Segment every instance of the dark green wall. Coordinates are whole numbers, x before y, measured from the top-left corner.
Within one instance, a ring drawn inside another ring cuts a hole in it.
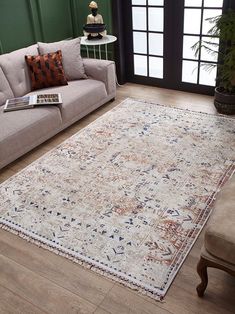
[[[90,11],[88,7],[90,1],[82,0],[0,0],[0,53],[5,53],[30,45],[39,41],[51,42],[84,35],[83,34],[82,27],[86,22],[86,18]],[[111,0],[98,0],[99,12],[103,16],[104,21],[107,25],[108,33],[112,34]],[[110,57],[112,54],[112,47],[109,46]]]

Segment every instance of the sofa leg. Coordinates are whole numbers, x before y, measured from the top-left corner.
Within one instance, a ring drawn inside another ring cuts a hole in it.
[[[115,97],[111,99],[110,102],[114,102],[115,101]]]
[[[197,286],[196,290],[199,297],[203,297],[205,291],[208,283],[208,279],[207,268],[208,265],[206,259],[205,259],[201,257],[199,262],[198,263],[197,267],[197,271],[201,279],[201,283]]]

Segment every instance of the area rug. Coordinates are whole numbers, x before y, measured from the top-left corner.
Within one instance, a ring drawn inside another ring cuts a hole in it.
[[[15,233],[43,247],[60,254],[158,300],[163,298],[210,214],[215,195],[222,185],[234,172],[235,147],[235,120],[224,116],[212,115],[172,108],[131,99],[127,99],[119,105],[5,182],[0,187],[0,219],[1,227]]]

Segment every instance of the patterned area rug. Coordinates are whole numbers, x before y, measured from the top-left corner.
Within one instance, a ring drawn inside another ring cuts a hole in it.
[[[234,171],[235,147],[235,121],[231,118],[188,111],[127,99],[121,104],[36,161],[25,169],[0,185],[0,219],[1,227],[15,233],[37,244],[93,269],[126,285],[147,294],[156,299],[163,297],[209,216],[216,192]]]

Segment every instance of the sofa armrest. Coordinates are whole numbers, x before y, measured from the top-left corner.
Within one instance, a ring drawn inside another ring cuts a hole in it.
[[[108,96],[110,94],[115,94],[116,92],[116,78],[115,63],[112,61],[105,60],[93,59],[84,58],[83,60],[85,71],[85,72],[89,78],[90,77],[97,80],[102,81],[105,85],[107,92]]]

